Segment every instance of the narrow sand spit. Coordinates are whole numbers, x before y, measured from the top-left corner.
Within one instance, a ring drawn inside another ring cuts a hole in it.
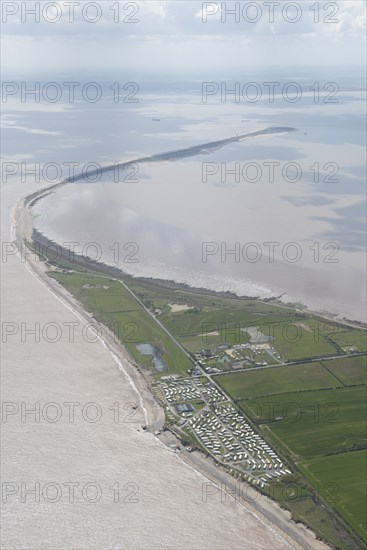
[[[293,523],[285,512],[263,497],[258,507],[228,497],[222,503],[220,491],[203,499],[203,488],[210,477],[230,483],[229,477],[216,471],[211,464],[199,456],[192,456],[190,465],[171,451],[150,433],[143,432],[140,427],[144,423],[155,426],[162,422],[162,412],[153,399],[144,380],[131,363],[125,350],[106,333],[103,338],[93,338],[85,328],[91,318],[61,287],[46,276],[41,265],[29,257],[25,263],[17,254],[2,256],[2,319],[8,335],[2,349],[2,398],[10,412],[2,426],[2,483],[9,496],[3,504],[3,530],[2,547],[9,549],[111,549],[115,548],[142,549],[275,549],[318,549],[327,548],[309,531]],[[18,233],[30,229],[28,218],[22,227],[21,208],[12,210],[21,196],[33,190],[21,184],[5,187],[2,200],[2,237],[4,244],[13,240],[9,219],[13,217]],[[37,413],[25,413],[34,408]]]

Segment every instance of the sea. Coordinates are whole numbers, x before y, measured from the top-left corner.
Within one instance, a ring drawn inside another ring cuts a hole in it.
[[[2,185],[12,185],[21,178],[33,187],[36,177],[40,187],[70,180],[33,205],[34,226],[47,237],[89,258],[111,264],[134,276],[162,279],[200,288],[252,297],[273,298],[341,318],[365,322],[366,230],[365,78],[354,66],[319,72],[313,68],[264,68],[232,74],[228,71],[200,74],[113,73],[40,75],[31,81],[24,75],[12,75],[18,88],[10,88],[3,106],[3,158]],[[267,133],[243,138],[239,137],[270,128]],[[111,165],[113,170],[101,171]]]

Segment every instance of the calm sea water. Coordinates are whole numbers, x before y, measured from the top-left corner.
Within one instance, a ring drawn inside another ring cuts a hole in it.
[[[118,181],[104,175],[99,181],[71,183],[38,203],[34,208],[36,228],[59,243],[76,242],[75,249],[119,266],[130,274],[173,280],[198,287],[232,291],[240,295],[267,297],[282,295],[282,300],[300,302],[313,309],[329,311],[352,319],[365,320],[365,219],[364,86],[357,75],[329,76],[289,72],[277,77],[280,82],[298,81],[303,89],[301,101],[291,103],[279,95],[270,103],[267,93],[257,102],[227,100],[222,102],[219,94],[203,103],[200,79],[142,83],[135,103],[114,103],[107,80],[103,87],[109,95],[99,102],[22,103],[15,98],[7,103],[5,115],[6,160],[16,162],[58,163],[67,177],[67,163],[77,162],[76,172],[90,162],[107,165],[210,142],[269,127],[288,126],[296,128],[295,132],[250,139],[186,158],[158,163],[138,163],[134,169],[120,172]],[[329,96],[321,94],[318,103],[309,87],[316,81],[322,86],[332,80],[338,84],[337,103],[324,102]],[[272,75],[262,74],[216,78],[227,83],[276,80]],[[94,241],[96,246],[84,247]]]

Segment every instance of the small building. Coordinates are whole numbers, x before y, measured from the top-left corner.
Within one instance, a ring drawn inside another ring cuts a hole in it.
[[[178,414],[186,413],[191,412],[195,410],[195,408],[192,404],[186,403],[181,403],[183,404],[179,404],[175,405],[175,409]]]

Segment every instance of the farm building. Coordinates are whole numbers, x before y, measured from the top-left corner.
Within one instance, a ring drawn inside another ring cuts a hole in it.
[[[179,414],[185,413],[187,412],[191,412],[195,410],[195,407],[191,404],[186,403],[182,403],[182,404],[175,405],[176,412]]]

